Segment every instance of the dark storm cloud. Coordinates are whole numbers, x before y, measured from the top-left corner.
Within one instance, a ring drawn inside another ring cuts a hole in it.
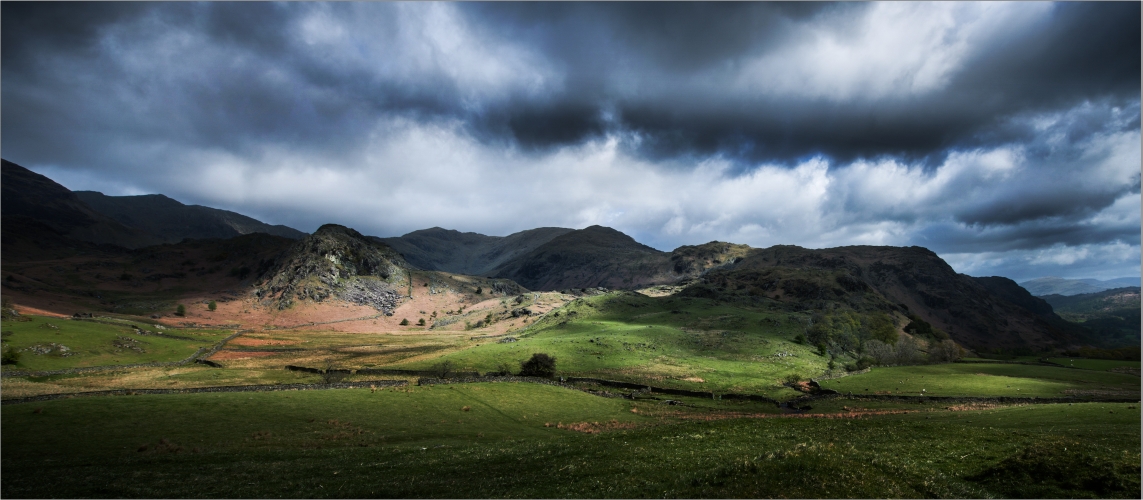
[[[866,5],[796,3],[664,4],[464,4],[459,6],[481,30],[540,49],[546,60],[566,73],[565,87],[539,98],[519,96],[473,111],[454,82],[442,79],[387,81],[353,68],[326,62],[320,53],[303,51],[289,27],[309,5],[229,3],[177,5],[4,4],[4,68],[18,80],[28,71],[29,54],[74,54],[91,51],[101,27],[150,15],[169,26],[194,27],[232,64],[206,73],[169,100],[170,113],[184,114],[198,140],[207,145],[245,140],[335,140],[376,113],[404,113],[431,119],[460,119],[479,136],[540,149],[578,143],[609,130],[635,133],[641,137],[634,150],[652,159],[720,155],[750,164],[761,162],[792,163],[808,155],[823,154],[840,162],[890,155],[937,164],[949,148],[973,148],[1029,139],[1025,129],[1007,127],[1002,118],[1022,113],[1061,111],[1090,99],[1136,100],[1140,84],[1139,3],[1060,4],[1043,26],[1017,33],[967,61],[946,86],[923,94],[839,101],[812,97],[727,92],[721,80],[746,60],[772,53],[797,39],[799,26],[825,16],[861,17]],[[269,80],[268,69],[286,72],[285,82]],[[116,78],[115,67],[92,67]],[[342,5],[329,8],[352,16]],[[395,29],[382,23],[378,32]]]
[[[478,4],[469,7],[479,18],[498,21],[498,28],[529,39],[570,69],[575,85],[559,98],[612,103],[617,113],[617,127],[646,135],[639,151],[656,159],[691,154],[722,154],[749,162],[769,161],[790,162],[811,154],[824,154],[841,162],[888,155],[939,162],[946,148],[972,148],[1030,139],[1028,131],[1006,127],[1003,118],[1022,113],[1062,111],[1088,100],[1112,98],[1124,106],[1137,99],[1140,85],[1140,7],[1139,3],[1060,4],[1046,24],[1025,32],[1015,33],[966,63],[946,87],[926,95],[839,103],[821,99],[728,95],[719,82],[704,86],[692,82],[705,76],[718,79],[720,68],[777,48],[794,36],[793,25],[825,13],[860,15],[860,5],[684,4],[655,5],[635,4],[548,5]],[[553,145],[565,144],[564,137],[586,137],[596,125],[591,119],[603,110],[580,107],[580,120],[559,120],[566,131],[550,134]],[[524,108],[507,118],[517,128],[550,127],[547,115]],[[640,92],[625,94],[611,79],[634,69],[641,72]]]
[[[1138,211],[1124,210],[1139,194],[1140,3],[1130,3],[540,3],[2,3],[2,105],[5,159],[86,179],[177,195],[187,202],[219,203],[311,229],[332,219],[382,232],[467,223],[459,229],[503,233],[540,225],[614,224],[665,248],[720,238],[758,245],[923,244],[942,252],[1031,252],[1046,248],[1128,245],[1138,254]],[[510,228],[503,213],[528,213],[515,222]],[[1059,250],[1059,263],[1081,253]],[[425,184],[450,186],[424,193]]]

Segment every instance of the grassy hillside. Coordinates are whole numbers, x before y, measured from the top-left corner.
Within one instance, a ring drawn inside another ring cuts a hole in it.
[[[817,376],[826,371],[829,359],[810,347],[793,342],[793,338],[804,331],[807,314],[736,306],[700,298],[674,297],[652,298],[632,292],[613,292],[607,294],[580,298],[538,320],[519,334],[516,342],[501,342],[496,339],[440,358],[402,365],[412,368],[426,368],[445,359],[465,370],[495,371],[505,364],[514,370],[534,353],[542,352],[557,357],[559,374],[571,376],[591,376],[650,383],[659,386],[706,390],[783,394],[790,391],[779,383],[793,373],[801,377]]]
[[[227,331],[196,330],[191,333],[178,331],[168,333],[182,338],[172,338],[154,334],[155,328],[144,323],[133,323],[146,331],[150,331],[152,335],[142,334],[129,323],[110,324],[48,317],[24,316],[28,321],[3,321],[3,349],[11,348],[20,353],[18,363],[4,365],[4,371],[43,371],[82,367],[174,361],[185,359],[200,348],[208,347],[232,333]]]

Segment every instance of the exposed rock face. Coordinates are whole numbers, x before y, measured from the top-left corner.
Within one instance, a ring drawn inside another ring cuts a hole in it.
[[[321,227],[313,234],[301,240],[286,252],[279,264],[257,288],[254,295],[282,309],[290,307],[298,300],[322,301],[335,298],[361,305],[367,305],[386,313],[391,313],[404,295],[401,289],[408,286],[407,265],[395,251],[382,243],[370,240],[354,230],[343,226],[330,224]]]

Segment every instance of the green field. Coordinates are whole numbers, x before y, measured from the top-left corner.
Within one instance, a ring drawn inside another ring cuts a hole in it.
[[[3,475],[0,492],[4,497],[449,497],[1080,497],[1137,498],[1139,491],[1139,406],[1095,403],[1018,406],[954,412],[921,405],[907,406],[912,413],[845,419],[803,418],[724,418],[763,409],[756,404],[707,401],[673,408],[657,402],[602,398],[572,390],[534,384],[506,383],[358,390],[98,397],[3,406]],[[560,424],[600,431],[592,434],[564,429]]]
[[[804,314],[737,307],[705,299],[681,298],[651,298],[631,293],[612,293],[606,295],[578,299],[528,328],[515,343],[501,343],[489,338],[485,343],[435,359],[396,365],[402,367],[423,369],[445,360],[453,362],[460,370],[486,372],[495,371],[503,364],[518,370],[519,363],[540,352],[556,356],[559,374],[569,376],[588,376],[651,383],[657,386],[724,392],[748,392],[775,396],[790,395],[790,390],[782,387],[779,381],[793,373],[807,378],[825,373],[829,359],[807,346],[795,343],[791,340],[804,329]]]
[[[1131,368],[1140,369],[1140,361],[1105,360],[1095,359],[1071,358],[1049,358],[1048,361],[1066,366],[1090,370],[1095,370],[1106,371],[1118,368]]]
[[[167,329],[166,333],[194,340],[166,338],[160,336],[135,334],[130,325],[134,324],[146,330],[156,331],[151,324],[110,319],[106,323],[25,315],[31,321],[4,321],[0,328],[3,332],[3,345],[6,350],[10,346],[22,353],[16,365],[4,365],[4,370],[42,371],[81,367],[175,361],[185,359],[200,348],[210,346],[234,332],[215,330],[194,330],[190,331]]]
[[[1022,397],[1057,397],[1095,395],[1122,397],[1138,397],[1140,392],[1140,377],[1132,375],[1046,366],[1037,366],[1016,364],[955,363],[951,364],[893,367],[877,367],[867,373],[821,382],[822,387],[856,395],[867,394],[896,394],[917,396],[923,394],[929,396],[999,396]]]

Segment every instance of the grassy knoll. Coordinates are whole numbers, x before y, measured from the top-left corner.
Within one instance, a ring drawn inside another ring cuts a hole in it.
[[[4,365],[4,370],[37,371],[94,366],[175,361],[184,359],[200,348],[212,345],[232,332],[217,330],[188,331],[180,330],[166,330],[170,334],[193,339],[189,340],[134,334],[129,322],[109,322],[115,324],[35,316],[25,316],[31,321],[5,321],[2,326],[4,348],[11,346],[22,353],[17,365]],[[144,328],[150,326],[143,323],[134,323]]]
[[[517,342],[502,343],[490,338],[444,356],[397,364],[402,367],[425,368],[441,361],[451,361],[460,369],[484,372],[497,370],[503,365],[515,369],[533,353],[542,352],[557,357],[559,374],[574,376],[591,376],[651,383],[661,386],[705,390],[761,393],[779,396],[789,390],[779,386],[780,380],[793,373],[806,377],[819,375],[826,370],[828,360],[809,347],[794,343],[791,339],[804,330],[804,314],[734,306],[705,299],[668,297],[652,298],[628,292],[619,292],[575,300],[522,331]]]
[[[81,398],[1,407],[4,421],[1,494],[5,497],[378,497],[977,497],[1008,496],[1137,498],[1139,491],[1139,411],[1136,405],[1098,403],[996,407],[972,411],[950,411],[913,405],[911,414],[871,415],[855,419],[793,418],[722,418],[737,412],[758,410],[748,404],[708,401],[684,407],[597,397],[552,386],[504,383],[366,390],[309,391],[254,394],[206,394]]]
[[[877,367],[868,373],[820,382],[823,387],[846,393],[920,395],[939,396],[979,396],[1056,397],[1091,395],[1126,397],[1138,396],[1140,392],[1140,378],[1132,375],[1046,366],[1038,366],[1014,364],[956,363],[936,365],[889,367]]]
[[[1049,358],[1048,361],[1060,364],[1066,366],[1090,370],[1108,371],[1118,368],[1140,368],[1140,361],[1109,360],[1091,359],[1076,358]]]

